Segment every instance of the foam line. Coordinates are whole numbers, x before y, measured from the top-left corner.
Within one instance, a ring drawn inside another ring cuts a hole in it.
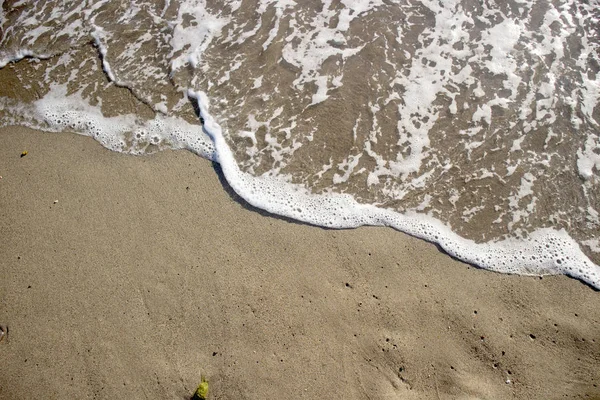
[[[600,267],[592,263],[566,231],[547,228],[536,230],[526,239],[507,239],[497,242],[479,244],[459,236],[438,220],[426,215],[411,212],[403,214],[371,205],[361,204],[348,194],[311,194],[304,187],[265,176],[253,176],[240,170],[218,124],[209,112],[209,100],[204,92],[189,90],[188,96],[198,101],[201,116],[204,121],[204,129],[214,142],[218,161],[228,182],[235,192],[250,204],[274,214],[283,216],[314,225],[339,229],[354,228],[365,225],[378,226],[388,226],[411,235],[437,244],[453,257],[482,268],[498,272],[527,275],[565,274],[580,280],[600,290]]]
[[[53,56],[45,54],[37,54],[29,49],[20,50],[14,54],[0,54],[0,69],[4,68],[7,65],[11,63],[15,63],[20,61],[26,58],[32,58],[42,60],[50,59]]]

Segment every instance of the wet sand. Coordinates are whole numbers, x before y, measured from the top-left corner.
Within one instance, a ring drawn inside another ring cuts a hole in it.
[[[430,244],[388,229],[327,230],[279,219],[251,209],[226,188],[213,164],[183,150],[136,157],[110,152],[91,139],[71,134],[50,134],[14,127],[0,129],[0,326],[7,332],[0,341],[0,398],[190,399],[203,373],[210,381],[209,399],[511,399],[600,398],[600,293],[577,281],[563,276],[539,278],[495,274],[455,261]]]

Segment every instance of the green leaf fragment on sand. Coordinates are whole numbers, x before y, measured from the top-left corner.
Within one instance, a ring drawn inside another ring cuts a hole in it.
[[[204,376],[202,376],[201,381],[193,397],[192,396],[192,400],[206,400],[208,395],[209,386],[208,381]]]

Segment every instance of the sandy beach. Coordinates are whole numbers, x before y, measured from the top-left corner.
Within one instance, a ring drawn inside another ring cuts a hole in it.
[[[0,129],[0,324],[5,333],[0,341],[0,399],[190,399],[203,374],[210,380],[209,399],[589,399],[600,398],[600,293],[575,280],[562,276],[540,278],[494,274],[454,260],[430,244],[389,229],[326,230],[273,217],[247,206],[229,190],[213,164],[186,151],[168,151],[149,156],[134,157],[108,151],[90,138],[71,134],[50,134],[13,127]]]

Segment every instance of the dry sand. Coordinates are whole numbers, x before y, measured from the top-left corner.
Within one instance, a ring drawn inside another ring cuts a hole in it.
[[[210,381],[210,399],[514,399],[600,398],[600,293],[566,276],[537,278],[502,275],[480,270],[451,259],[432,245],[388,229],[325,230],[265,215],[244,205],[220,180],[214,166],[186,151],[166,152],[143,158],[108,152],[91,139],[71,134],[47,134],[21,128],[0,129],[0,325],[9,332],[0,342],[0,399],[185,399],[191,396],[204,373]]]

